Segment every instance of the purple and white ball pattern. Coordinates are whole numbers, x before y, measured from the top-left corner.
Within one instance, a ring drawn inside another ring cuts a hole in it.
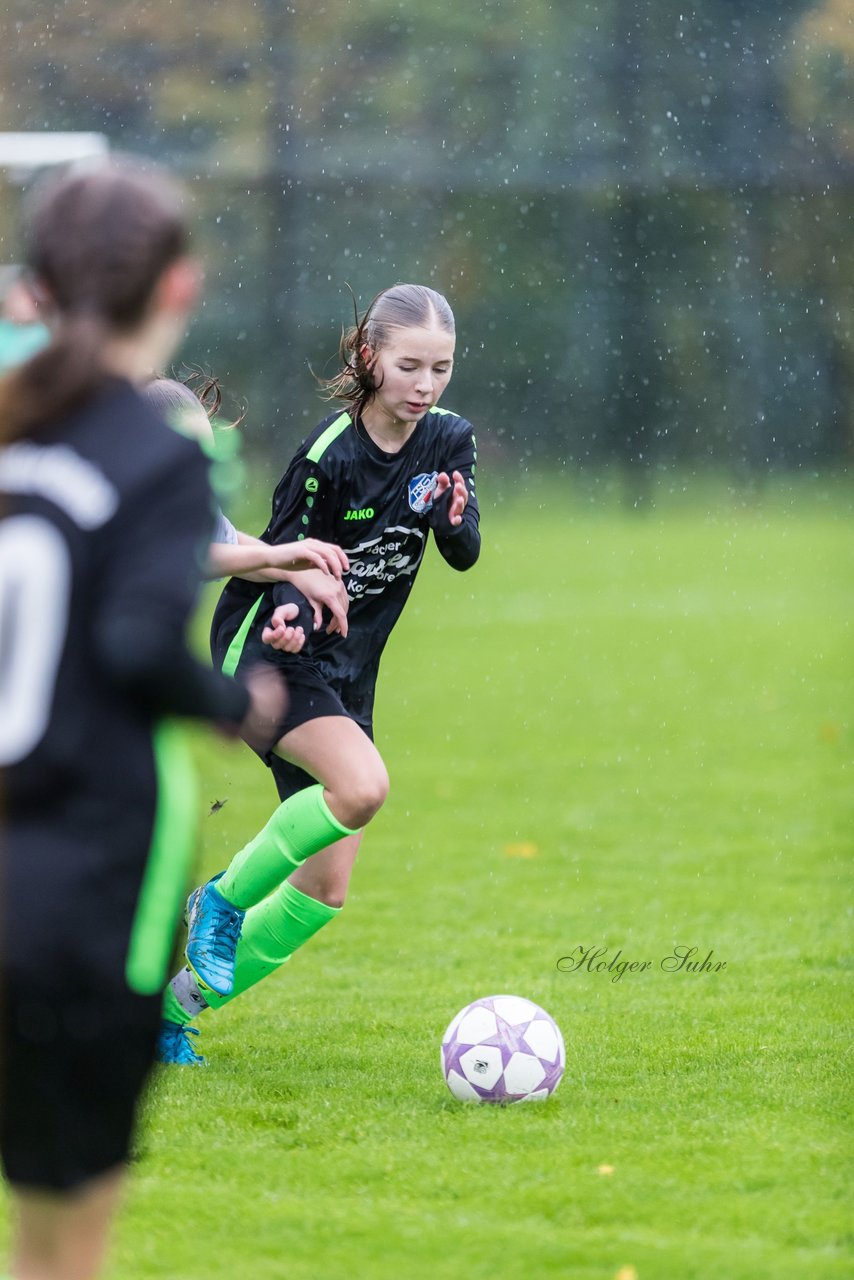
[[[533,1002],[519,996],[499,995],[476,1000],[460,1011],[447,1028],[441,1046],[442,1070],[451,1093],[460,1100],[499,1103],[539,1100],[547,1098],[557,1087],[565,1067],[565,1049],[560,1031],[551,1017]]]

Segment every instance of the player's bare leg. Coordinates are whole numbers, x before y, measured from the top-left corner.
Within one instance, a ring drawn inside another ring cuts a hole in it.
[[[124,1169],[115,1169],[86,1184],[78,1190],[62,1194],[38,1190],[13,1190],[12,1197],[15,1226],[12,1269],[13,1280],[90,1280],[100,1269],[107,1242],[109,1227],[120,1195]]]
[[[322,795],[323,809],[338,827],[339,838],[305,856],[282,884],[270,886],[264,896],[246,911],[234,949],[228,990],[215,990],[194,965],[175,976],[165,996],[160,1060],[191,1065],[203,1063],[190,1044],[186,1023],[206,1007],[219,1007],[278,968],[318,930],[333,919],[343,905],[363,832],[346,830],[345,820],[367,822],[385,800],[389,779],[377,748],[354,722],[344,717],[325,717],[298,727],[284,737],[276,752],[319,779],[318,784],[285,801],[263,832],[233,860],[227,876],[229,897],[257,892],[257,884],[247,883],[246,870],[255,875],[257,866],[246,867],[249,859],[259,855],[261,874],[280,873],[285,859],[293,854],[294,842],[282,821],[300,806],[306,808],[311,838],[319,843],[323,833],[323,816],[319,821],[316,808]],[[299,835],[302,853],[306,848],[305,827]]]
[[[326,804],[341,824],[352,829],[362,827],[373,818],[387,797],[389,785],[388,775],[379,751],[356,722],[346,717],[334,716],[315,719],[298,726],[283,737],[275,749],[276,754],[303,769],[324,786]]]
[[[311,720],[285,735],[275,750],[319,780],[316,786],[306,788],[285,799],[259,834],[237,854],[221,877],[195,891],[188,904],[189,931],[186,952],[189,965],[198,977],[219,996],[228,996],[233,990],[236,950],[246,910],[263,902],[306,859],[342,837],[352,835],[378,811],[387,796],[388,776],[378,750],[361,729],[349,717],[335,716]]]
[[[345,837],[315,854],[292,873],[287,882],[302,893],[333,908],[341,908],[344,904],[352,872],[364,832],[359,832],[353,836]]]

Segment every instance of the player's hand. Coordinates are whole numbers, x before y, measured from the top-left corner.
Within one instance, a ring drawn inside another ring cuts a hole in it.
[[[248,745],[260,753],[264,753],[274,746],[280,735],[281,722],[288,705],[288,696],[280,671],[271,665],[259,664],[249,670],[243,681],[250,697],[250,706],[238,732]]]
[[[463,477],[459,471],[454,471],[451,478],[444,472],[439,473],[433,495],[434,502],[453,485],[453,491],[450,498],[448,508],[448,518],[451,525],[459,526],[468,500],[468,494]]]
[[[305,633],[301,626],[294,627],[289,624],[299,615],[299,608],[294,602],[276,607],[269,622],[262,630],[262,642],[278,650],[293,654],[299,653],[305,643]]]
[[[305,570],[299,574],[298,579],[293,582],[307,599],[313,610],[315,631],[322,626],[324,607],[331,615],[331,619],[326,628],[327,634],[340,633],[343,638],[347,636],[349,599],[343,582],[333,576],[314,570]]]
[[[312,538],[307,538],[299,541],[270,545],[269,550],[269,563],[272,568],[292,571],[317,569],[340,580],[341,576],[349,570],[349,563],[345,553],[339,546]]]

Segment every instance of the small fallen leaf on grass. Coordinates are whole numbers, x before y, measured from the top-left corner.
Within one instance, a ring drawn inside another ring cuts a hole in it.
[[[834,744],[839,740],[841,733],[841,725],[831,722],[824,722],[820,727],[820,737],[823,742],[830,744]]]
[[[509,857],[513,857],[530,859],[536,856],[538,852],[538,845],[532,842],[518,842],[505,845],[505,854]]]
[[[614,1280],[638,1280],[638,1272],[634,1266],[627,1266],[621,1267],[615,1275]]]
[[[607,1164],[600,1164],[597,1168],[597,1173],[602,1176],[611,1176],[614,1172],[614,1166]]]

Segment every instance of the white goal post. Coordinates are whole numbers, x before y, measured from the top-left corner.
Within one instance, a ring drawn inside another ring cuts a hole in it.
[[[50,132],[46,131],[8,132],[0,131],[0,168],[25,171],[57,164],[63,164],[103,156],[109,152],[109,144],[106,135],[95,132]]]

